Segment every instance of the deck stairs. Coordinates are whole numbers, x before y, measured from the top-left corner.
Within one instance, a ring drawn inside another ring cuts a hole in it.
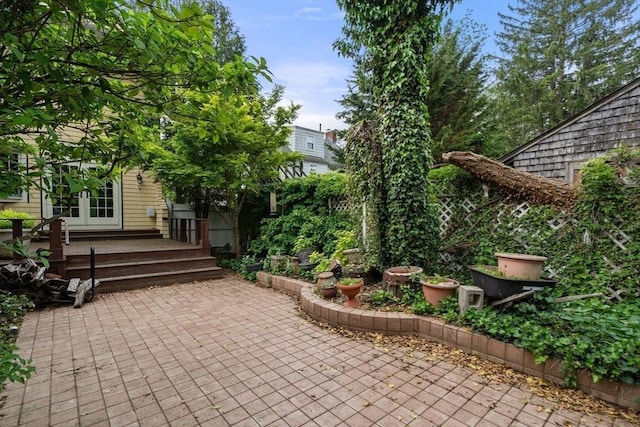
[[[215,257],[211,256],[210,249],[187,244],[179,248],[167,248],[158,242],[157,249],[150,245],[147,239],[159,239],[163,237],[158,233],[157,237],[152,237],[153,233],[122,232],[96,233],[85,232],[72,234],[72,242],[85,241],[95,242],[99,249],[95,255],[95,276],[100,282],[98,293],[114,292],[146,287],[222,278],[222,269],[217,266]],[[71,253],[66,254],[65,278],[70,279],[76,277],[84,280],[90,278],[90,251],[81,254]],[[146,240],[147,244],[139,247],[134,243],[138,239]],[[113,249],[105,250],[111,244]]]

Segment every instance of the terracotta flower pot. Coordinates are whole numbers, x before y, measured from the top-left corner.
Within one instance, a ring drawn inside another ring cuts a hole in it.
[[[410,284],[410,279],[413,274],[419,274],[423,272],[423,268],[416,266],[399,266],[395,267],[392,267],[384,271],[383,276],[383,284],[384,288],[390,290],[396,296],[401,296],[400,286],[406,284]]]
[[[440,278],[438,282],[432,277],[420,280],[425,300],[436,307],[441,307],[442,303],[442,300],[451,295],[455,294],[456,289],[460,286],[459,282],[453,279],[445,278]]]
[[[498,260],[498,269],[504,277],[513,278],[539,280],[541,276],[543,264],[547,259],[546,257],[532,255],[512,253],[495,253]]]
[[[361,303],[355,298],[360,291],[363,285],[363,281],[361,278],[357,284],[349,285],[343,285],[338,282],[337,287],[347,298],[343,305],[346,307],[358,307]]]

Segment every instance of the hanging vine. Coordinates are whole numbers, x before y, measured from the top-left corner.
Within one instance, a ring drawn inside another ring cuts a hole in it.
[[[334,45],[342,55],[353,58],[359,66],[366,64],[373,83],[373,103],[376,107],[376,124],[361,123],[350,132],[347,166],[354,182],[353,189],[360,191],[368,209],[367,222],[373,224],[366,237],[371,260],[378,269],[393,265],[419,265],[429,269],[436,259],[439,245],[439,236],[437,211],[429,201],[430,188],[428,174],[432,161],[428,113],[425,101],[428,90],[427,72],[429,51],[437,36],[443,7],[452,5],[454,1],[380,0],[363,2],[356,0],[338,0],[339,7],[345,11],[344,38]],[[365,175],[364,171],[374,172]]]

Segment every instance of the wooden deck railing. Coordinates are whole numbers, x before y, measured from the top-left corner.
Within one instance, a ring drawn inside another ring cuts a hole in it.
[[[210,248],[209,233],[209,228],[208,219],[200,218],[169,218],[169,237],[173,240],[194,244],[199,246],[202,248]]]

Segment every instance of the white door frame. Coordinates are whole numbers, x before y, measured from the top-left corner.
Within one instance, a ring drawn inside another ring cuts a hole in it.
[[[73,229],[122,229],[122,209],[121,180],[113,180],[108,182],[106,186],[100,190],[97,198],[86,192],[77,193],[77,204],[72,209],[71,215],[64,218],[66,223]],[[43,191],[42,196],[43,213],[45,217],[48,218],[59,212],[59,208],[54,207],[47,195]],[[87,169],[95,166],[95,164],[86,164],[81,167]],[[71,163],[67,166],[78,167],[77,163]]]

